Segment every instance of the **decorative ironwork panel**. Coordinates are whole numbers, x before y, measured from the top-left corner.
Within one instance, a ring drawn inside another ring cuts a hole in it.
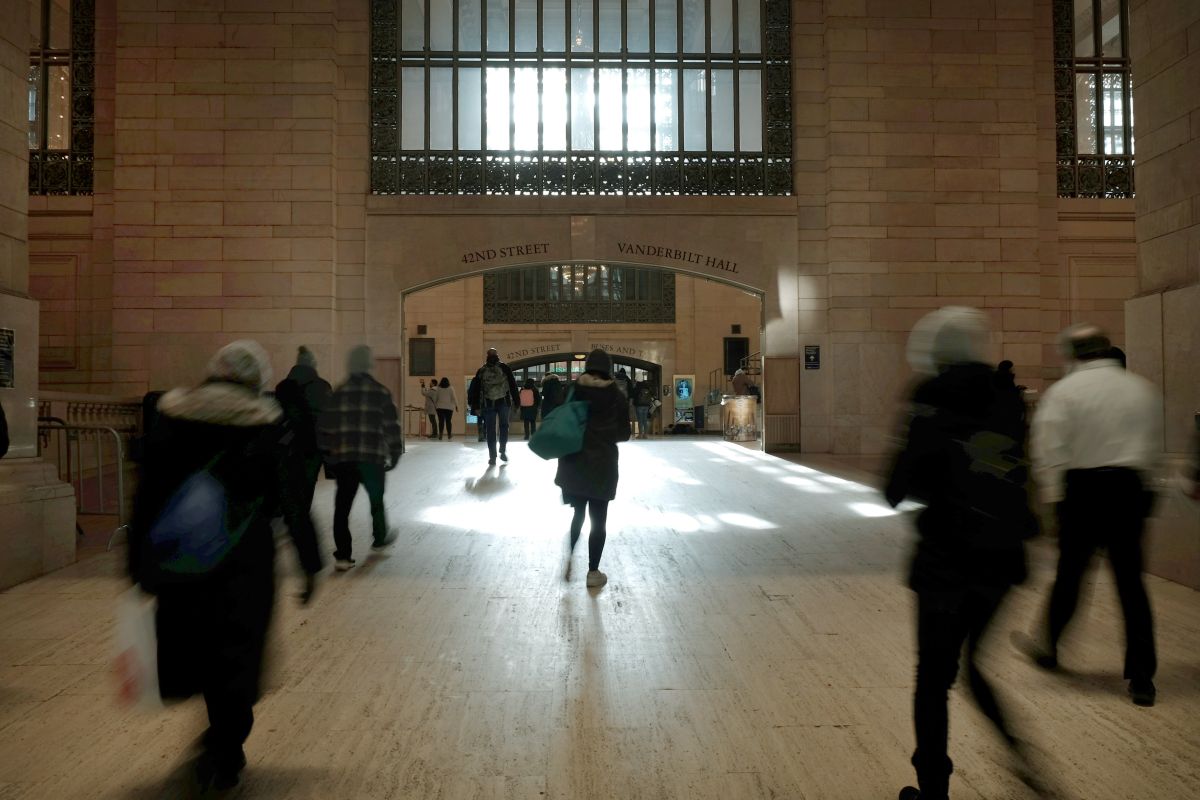
[[[49,0],[37,0],[41,5],[42,28],[38,44],[30,53],[30,65],[39,71],[39,90],[34,101],[38,131],[36,147],[31,143],[29,158],[29,195],[68,194],[89,195],[93,193],[94,151],[95,17],[94,0],[70,0],[70,17],[69,50],[51,48],[49,40]],[[51,147],[47,130],[50,92],[48,72],[52,68],[65,68],[69,74],[70,97],[65,107],[69,110],[69,140],[65,147]]]
[[[377,194],[620,195],[791,194],[793,180],[779,178],[780,170],[790,170],[792,147],[790,0],[731,0],[724,45],[706,53],[684,52],[682,31],[673,48],[658,40],[635,47],[634,38],[650,36],[660,4],[639,7],[646,17],[622,11],[613,41],[574,28],[566,18],[557,32],[541,0],[530,0],[531,10],[505,2],[456,31],[462,9],[455,3],[452,21],[427,19],[428,5],[407,6],[398,0],[370,0],[369,68],[371,191]],[[703,115],[703,140],[696,130],[695,108]],[[710,6],[702,2],[695,12],[712,18]],[[754,4],[754,13],[742,14],[741,3]],[[680,6],[672,6],[672,28],[676,25]],[[720,37],[715,29],[707,38],[715,43]],[[756,27],[736,29],[751,19]]]
[[[572,264],[525,267],[484,274],[483,296],[484,324],[530,324],[557,323],[620,324],[624,323],[671,324],[675,322],[675,275],[669,271],[637,267],[611,267],[604,264]],[[513,296],[513,286],[519,286],[518,297]]]

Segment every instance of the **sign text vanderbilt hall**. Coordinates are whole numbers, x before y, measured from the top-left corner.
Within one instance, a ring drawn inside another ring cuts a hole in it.
[[[717,257],[691,251],[657,245],[634,243],[618,241],[617,246],[620,253],[624,255],[634,255],[651,256],[664,259],[700,265],[712,269],[738,274],[739,270],[737,261],[721,259]]]

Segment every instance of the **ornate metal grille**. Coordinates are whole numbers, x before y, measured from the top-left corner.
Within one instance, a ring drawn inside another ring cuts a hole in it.
[[[377,194],[615,195],[786,195],[791,193],[790,0],[371,0],[371,190]]]
[[[1132,197],[1134,193],[1134,153],[1131,82],[1128,34],[1128,0],[1053,0],[1057,165],[1057,188],[1059,197]]]
[[[675,280],[672,272],[642,268],[575,263],[569,264],[517,268],[484,274],[484,324],[513,323],[658,323],[673,324],[675,320]]]
[[[93,189],[95,32],[94,0],[60,0],[38,0],[34,3],[28,87],[29,137],[29,194],[91,194]]]

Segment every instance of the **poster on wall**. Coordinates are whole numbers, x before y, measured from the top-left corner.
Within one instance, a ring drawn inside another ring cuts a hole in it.
[[[673,394],[676,424],[695,424],[694,408],[695,375],[677,375],[673,375]]]
[[[15,361],[14,357],[15,345],[15,333],[13,329],[0,328],[0,388],[15,388]]]

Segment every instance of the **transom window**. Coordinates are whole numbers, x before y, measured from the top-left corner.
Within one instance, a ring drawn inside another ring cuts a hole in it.
[[[791,192],[788,0],[372,0],[372,191],[384,194],[787,194]]]
[[[484,323],[675,323],[675,285],[673,272],[645,268],[576,263],[570,264],[515,268],[489,273],[484,275]]]
[[[1058,155],[1057,182],[1059,196],[1102,197],[1133,197],[1133,133],[1132,86],[1129,53],[1127,0],[1054,0],[1057,151]]]
[[[30,60],[27,85],[28,104],[29,194],[90,194],[92,190],[93,144],[94,24],[94,0],[34,0],[30,4]]]

